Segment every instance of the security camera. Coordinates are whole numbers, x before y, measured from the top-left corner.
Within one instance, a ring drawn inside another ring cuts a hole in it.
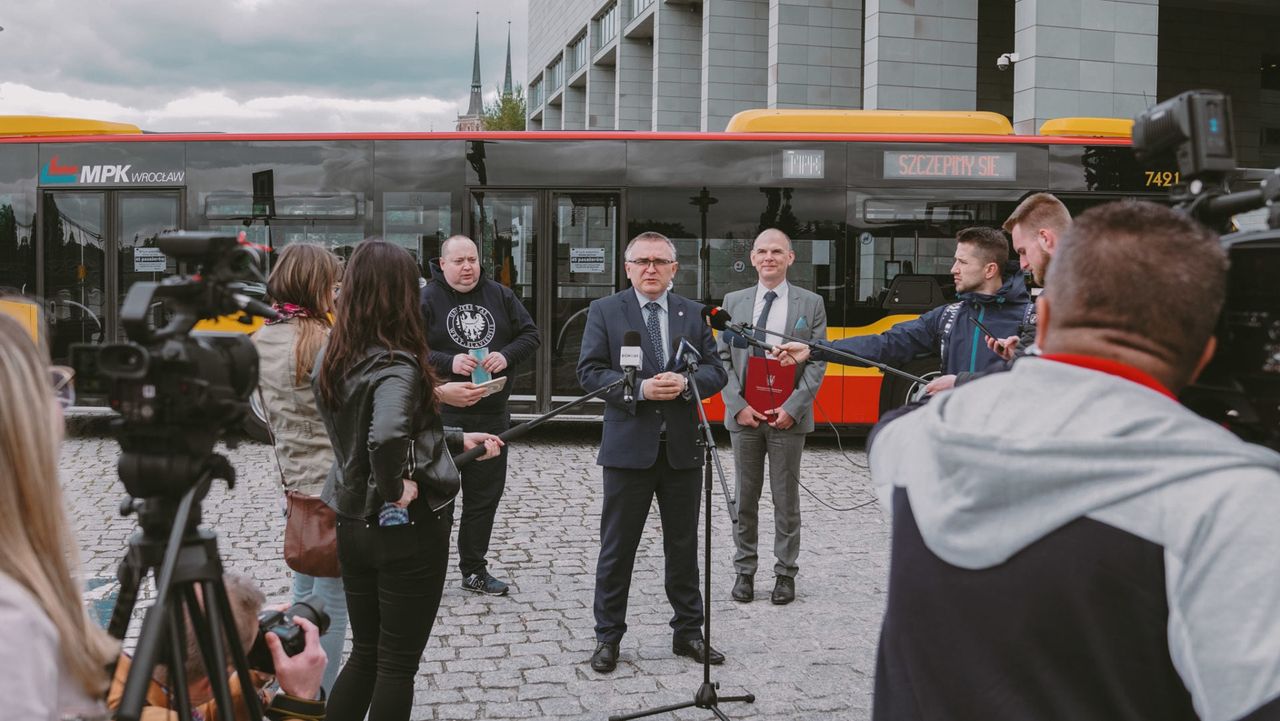
[[[1006,71],[1015,63],[1020,59],[1018,53],[1004,53],[997,58],[996,63],[997,70]]]

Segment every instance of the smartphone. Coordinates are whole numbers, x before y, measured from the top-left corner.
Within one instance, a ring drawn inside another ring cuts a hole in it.
[[[993,334],[983,323],[976,318],[973,318],[973,321],[978,328],[986,335],[992,339],[998,341],[1002,340],[1002,339]]]

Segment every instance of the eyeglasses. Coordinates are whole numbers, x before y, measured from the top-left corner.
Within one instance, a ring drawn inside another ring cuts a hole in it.
[[[675,263],[676,261],[667,259],[657,258],[649,258],[645,259],[629,259],[624,262],[643,267],[648,266],[656,269],[664,268]]]
[[[73,382],[75,375],[74,369],[67,366],[54,365],[50,369],[51,383],[54,394],[61,408],[66,409],[74,404],[75,394]]]

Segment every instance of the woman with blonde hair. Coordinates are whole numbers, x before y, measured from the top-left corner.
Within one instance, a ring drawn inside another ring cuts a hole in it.
[[[45,354],[17,321],[0,312],[0,670],[0,696],[4,718],[49,721],[77,716],[94,719],[103,713],[101,699],[108,685],[107,664],[116,658],[119,648],[113,639],[89,619],[74,574],[78,572],[77,547],[66,518],[58,473],[58,450],[63,434],[61,409],[54,395],[70,383],[69,369],[51,369]]]
[[[259,354],[259,384],[284,488],[313,496],[322,495],[334,455],[309,382],[317,353],[329,335],[336,291],[342,272],[341,261],[331,251],[314,244],[291,244],[282,249],[268,281],[268,295],[279,318],[268,322],[252,336]],[[331,688],[338,674],[347,625],[347,611],[342,579],[316,577],[294,572],[292,597],[296,602],[314,594],[322,599],[332,624],[320,641],[328,659],[323,682],[326,692]]]

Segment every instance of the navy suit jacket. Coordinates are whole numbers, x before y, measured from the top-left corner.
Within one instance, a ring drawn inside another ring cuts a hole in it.
[[[652,377],[665,370],[684,370],[676,360],[675,348],[683,337],[701,352],[699,367],[692,379],[704,400],[716,393],[727,383],[727,374],[718,356],[713,335],[701,317],[702,305],[673,293],[668,293],[668,337],[673,347],[667,352],[671,360],[666,368],[661,368],[650,344],[634,288],[629,289],[592,302],[589,309],[577,371],[578,380],[585,391],[592,392],[622,378],[620,352],[624,334],[630,330],[638,331],[642,340],[643,364],[636,374],[637,397],[641,380]],[[697,443],[697,411],[693,406],[692,394],[667,401],[635,401],[623,403],[623,388],[619,387],[602,396],[606,403],[601,446],[597,460],[598,465],[628,469],[646,469],[656,464],[659,445],[659,431],[665,421],[667,436],[667,457],[672,469],[698,468],[704,460]]]

